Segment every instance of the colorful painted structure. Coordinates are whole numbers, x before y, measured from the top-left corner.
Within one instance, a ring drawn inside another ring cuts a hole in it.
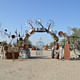
[[[50,28],[52,24],[50,23],[48,27],[48,29],[44,27],[40,21],[36,22],[42,27],[40,28],[35,29],[31,23],[30,22],[28,23],[31,27],[32,28],[29,32],[25,34],[26,36],[26,38],[28,38],[33,34],[36,32],[46,32],[50,34],[52,37],[53,35],[54,41],[54,42],[58,42],[58,38],[56,34],[52,31],[51,32]]]
[[[58,42],[59,38],[58,37],[54,32],[50,30],[51,24],[52,23],[49,24],[48,29],[43,26],[39,20],[38,23],[41,27],[42,28],[37,28],[36,30],[30,22],[29,23],[29,24],[32,28],[29,32],[25,34],[27,36],[24,38],[28,38],[27,39],[33,34],[36,32],[46,32],[50,34],[52,37],[53,35],[54,41],[54,42]],[[70,58],[70,50],[68,40],[67,40],[64,46],[64,58],[65,60],[69,60]],[[61,38],[63,36],[68,38],[68,35],[67,34],[62,32],[61,30],[58,34]]]

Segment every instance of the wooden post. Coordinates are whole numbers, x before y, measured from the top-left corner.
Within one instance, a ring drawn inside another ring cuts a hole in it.
[[[64,60],[70,60],[70,50],[68,41],[66,41],[64,47]]]

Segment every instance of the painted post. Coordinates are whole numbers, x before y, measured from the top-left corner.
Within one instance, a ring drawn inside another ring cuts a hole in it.
[[[65,42],[64,51],[64,60],[70,60],[70,50],[68,41]]]

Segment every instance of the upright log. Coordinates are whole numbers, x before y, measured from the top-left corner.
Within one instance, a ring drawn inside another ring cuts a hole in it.
[[[70,50],[68,41],[65,42],[64,51],[64,60],[70,60]]]

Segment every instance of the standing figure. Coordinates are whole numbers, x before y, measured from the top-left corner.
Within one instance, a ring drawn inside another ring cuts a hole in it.
[[[59,58],[59,59],[63,59],[64,57],[63,53],[63,49],[61,45],[59,51],[60,49]]]
[[[27,44],[24,44],[24,49],[23,47],[22,54],[23,58],[30,58],[30,49],[29,49]]]
[[[54,45],[52,48],[52,57],[54,60]]]
[[[55,59],[59,59],[59,44],[57,43],[55,43],[54,48],[54,57]]]

